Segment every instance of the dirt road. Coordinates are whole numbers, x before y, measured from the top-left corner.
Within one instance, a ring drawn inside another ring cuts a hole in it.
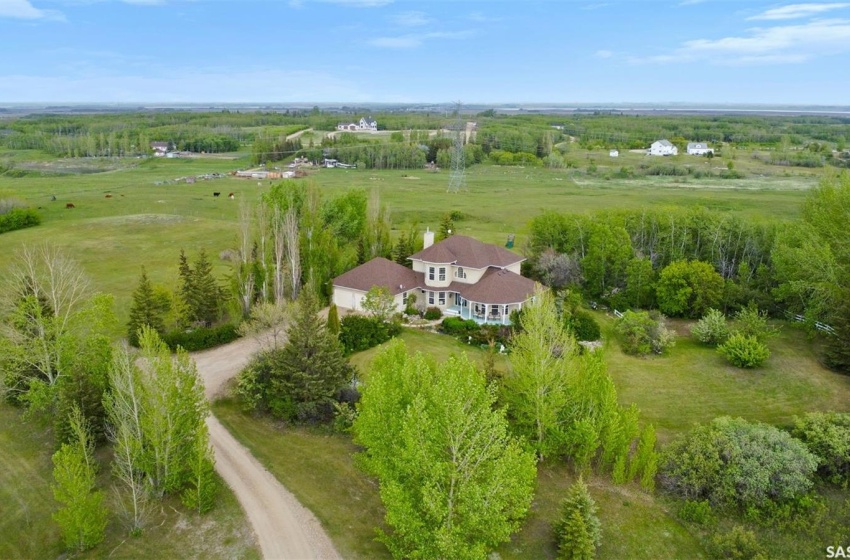
[[[211,416],[208,421],[211,442],[215,451],[216,469],[225,481],[233,490],[255,531],[262,554],[266,560],[337,559],[341,558],[315,516],[307,509],[266,470],[222,425],[215,417]],[[212,350],[193,354],[200,374],[205,383],[207,397],[211,399],[219,393],[226,382],[241,370],[260,345],[253,338],[245,338]]]

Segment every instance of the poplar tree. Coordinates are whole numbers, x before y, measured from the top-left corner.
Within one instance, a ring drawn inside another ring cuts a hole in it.
[[[205,424],[201,424],[196,429],[194,445],[189,458],[188,465],[187,487],[181,496],[183,504],[187,507],[196,511],[200,514],[210,511],[214,506],[218,488],[218,484],[214,469],[214,454],[209,442],[209,435]]]
[[[108,513],[104,504],[104,496],[102,491],[96,490],[96,470],[90,436],[84,417],[78,408],[74,408],[71,413],[69,423],[75,436],[73,441],[62,445],[52,458],[54,465],[52,490],[55,498],[62,506],[52,517],[59,524],[67,549],[75,551],[84,551],[97,545],[104,539]]]

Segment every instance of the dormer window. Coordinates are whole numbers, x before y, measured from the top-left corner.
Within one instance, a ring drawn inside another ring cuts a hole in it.
[[[462,267],[458,267],[455,271],[455,277],[461,279],[465,279],[466,275],[463,268]]]

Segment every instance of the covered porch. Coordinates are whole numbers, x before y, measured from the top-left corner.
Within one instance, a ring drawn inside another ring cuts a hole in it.
[[[510,314],[515,310],[521,309],[523,303],[503,304],[491,304],[471,301],[465,299],[458,294],[455,294],[455,303],[444,310],[444,315],[459,317],[465,320],[473,320],[481,324],[491,324],[510,325]]]

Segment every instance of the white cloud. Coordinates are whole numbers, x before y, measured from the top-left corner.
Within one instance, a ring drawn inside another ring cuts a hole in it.
[[[471,31],[462,31],[458,32],[430,32],[426,33],[412,34],[390,37],[378,37],[367,41],[367,44],[375,47],[397,49],[404,49],[417,48],[429,40],[440,39],[460,39],[468,37],[473,34]]]
[[[62,14],[53,10],[49,10],[39,9],[33,6],[29,0],[0,0],[0,17],[35,20],[36,19],[62,19]]]
[[[850,3],[812,3],[810,4],[793,4],[771,9],[747,19],[751,20],[783,20],[804,18],[830,11],[849,7]]]
[[[698,61],[707,61],[714,64],[729,65],[798,63],[818,56],[824,56],[850,52],[850,19],[823,19],[796,25],[750,28],[747,36],[733,36],[716,39],[698,39],[685,42],[671,53],[652,57],[633,57],[631,61],[637,63],[660,63]]]
[[[608,50],[600,50],[595,53],[595,57],[602,58],[610,58],[615,55],[612,51]]]
[[[393,15],[389,17],[389,20],[396,25],[406,27],[414,27],[426,25],[434,21],[428,17],[424,12],[418,11],[410,11]]]

